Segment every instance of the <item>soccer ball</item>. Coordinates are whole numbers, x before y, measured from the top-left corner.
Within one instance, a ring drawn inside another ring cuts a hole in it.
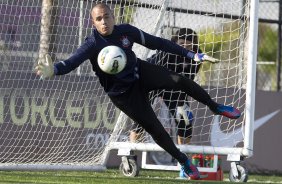
[[[120,47],[111,45],[103,48],[98,55],[98,64],[101,70],[106,73],[109,74],[116,74],[120,72],[125,68],[127,60],[126,54],[125,53]]]

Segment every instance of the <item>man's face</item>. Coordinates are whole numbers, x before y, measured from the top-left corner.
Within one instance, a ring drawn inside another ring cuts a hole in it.
[[[94,8],[93,8],[91,13],[93,24],[96,28],[99,33],[103,36],[107,36],[111,34],[112,34],[115,23],[114,17],[110,10],[106,8],[100,7],[96,7]]]
[[[191,51],[195,50],[196,47],[197,49],[197,45],[192,43],[193,42],[188,40],[182,39],[178,39],[177,44],[183,47],[188,50],[192,50]]]

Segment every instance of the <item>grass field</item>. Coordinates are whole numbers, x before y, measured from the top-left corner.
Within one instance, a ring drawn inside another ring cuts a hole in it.
[[[176,172],[167,171],[145,170],[141,170],[139,177],[132,178],[126,177],[120,174],[118,169],[109,169],[104,172],[83,172],[65,171],[67,172],[60,171],[38,172],[16,171],[0,171],[0,183],[37,183],[41,184],[50,183],[75,184],[89,184],[93,183],[102,184],[130,184],[134,183],[143,184],[169,184],[192,183],[196,183],[200,184],[205,183],[220,183],[213,181],[191,181],[176,179],[178,173]],[[282,176],[260,175],[249,175],[248,183],[282,183]],[[228,174],[224,174],[224,182],[219,182],[223,184],[226,183],[230,183],[228,179]]]

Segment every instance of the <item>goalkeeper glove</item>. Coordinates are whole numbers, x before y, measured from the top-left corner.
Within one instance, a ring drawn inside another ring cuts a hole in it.
[[[49,78],[53,76],[54,76],[54,67],[53,62],[50,55],[48,54],[46,54],[45,57],[45,61],[39,61],[37,66],[35,67],[36,73],[36,74],[40,76],[41,79],[44,79]]]
[[[205,54],[201,53],[196,53],[193,58],[193,60],[200,63],[204,61],[207,61],[213,63],[218,63],[219,61],[219,60]]]
[[[192,124],[194,120],[193,114],[190,109],[189,105],[186,103],[185,102],[183,106],[178,106],[176,112],[176,119],[179,123],[183,118],[184,120],[184,121],[187,127],[190,124]]]

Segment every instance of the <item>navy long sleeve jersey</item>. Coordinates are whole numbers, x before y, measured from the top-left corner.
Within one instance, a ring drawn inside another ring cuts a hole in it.
[[[66,74],[70,72],[76,68],[85,61],[89,59],[92,65],[92,68],[98,77],[101,84],[104,88],[105,92],[109,95],[117,95],[122,93],[126,91],[139,77],[138,70],[139,72],[139,60],[136,56],[132,49],[133,44],[136,43],[140,44],[150,49],[155,50],[155,49],[160,50],[182,56],[186,57],[188,55],[189,51],[182,47],[168,40],[148,34],[137,28],[131,25],[127,24],[123,24],[119,25],[115,25],[112,34],[108,36],[104,36],[100,35],[94,27],[92,35],[87,37],[84,42],[71,57],[64,61],[59,62],[55,64],[55,75],[61,75]],[[107,74],[102,71],[99,67],[97,62],[97,58],[100,51],[105,47],[111,45],[115,45],[121,47],[125,52],[127,56],[127,62],[126,66],[123,71],[117,74],[113,75]]]

